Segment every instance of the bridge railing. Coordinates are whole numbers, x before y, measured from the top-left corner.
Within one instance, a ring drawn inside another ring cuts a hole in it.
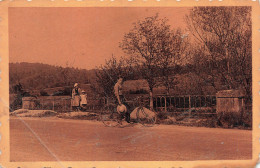
[[[153,103],[155,111],[161,111],[177,113],[186,112],[194,112],[194,111],[198,112],[203,111],[209,113],[215,113],[216,109],[216,95],[180,95],[176,96],[166,95],[156,95],[153,99]],[[67,112],[72,111],[71,104],[71,97],[67,96],[43,96],[43,97],[23,99],[23,108],[34,109],[52,110],[60,112]],[[88,104],[85,110],[91,111],[95,111],[101,108],[104,104],[108,104],[115,101],[110,98],[101,97],[103,98],[88,98]],[[145,97],[148,101],[149,101],[149,97]]]
[[[154,109],[157,111],[161,111],[177,113],[188,112],[202,112],[205,114],[214,114],[216,111],[216,96],[214,95],[177,95],[173,96],[169,95],[156,95],[153,102],[154,104]]]

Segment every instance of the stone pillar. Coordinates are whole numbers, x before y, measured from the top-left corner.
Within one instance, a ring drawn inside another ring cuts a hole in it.
[[[36,106],[35,102],[36,98],[34,97],[23,97],[22,100],[22,108],[25,109],[34,109]]]
[[[216,110],[219,121],[223,124],[231,126],[240,122],[242,118],[243,112],[245,108],[244,98],[245,94],[240,90],[225,90],[217,92],[216,97],[217,99]]]

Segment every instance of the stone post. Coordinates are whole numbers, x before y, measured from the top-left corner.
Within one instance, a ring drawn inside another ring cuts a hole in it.
[[[238,124],[241,121],[245,107],[244,100],[244,95],[243,91],[239,90],[224,90],[217,92],[216,96],[217,100],[216,110],[219,121],[221,122],[223,126],[226,125],[233,127],[234,124]]]

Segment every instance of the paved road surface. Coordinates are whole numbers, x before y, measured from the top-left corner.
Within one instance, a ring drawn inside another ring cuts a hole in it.
[[[140,125],[136,125],[125,128],[112,128],[104,127],[103,124],[97,121],[75,120],[69,120],[53,118],[22,118],[26,125],[19,118],[10,118],[11,155],[11,161],[54,161],[57,159],[64,161],[125,161],[129,160],[134,161],[148,161],[152,160],[165,161],[187,160],[238,159],[250,159],[252,151],[252,133],[248,130],[209,128],[186,127],[169,125],[161,125],[150,128],[145,128]],[[27,124],[34,132],[33,134],[26,126]],[[44,144],[39,143],[38,137]]]

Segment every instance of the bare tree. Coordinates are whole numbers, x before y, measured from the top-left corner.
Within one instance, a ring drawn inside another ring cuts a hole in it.
[[[205,80],[205,82],[210,82],[217,90],[217,80],[218,82],[221,78],[222,86],[226,86],[227,89],[233,89],[242,88],[248,96],[251,95],[251,74],[252,70],[251,59],[252,54],[251,27],[251,7],[194,7],[186,18],[186,22],[189,30],[195,39],[197,44],[195,53],[194,54],[194,61],[196,69],[199,77]]]
[[[97,86],[93,85],[92,88],[95,92],[101,95],[101,96],[110,97],[114,96],[114,86],[116,83],[120,75],[128,79],[129,77],[130,79],[132,75],[133,76],[131,64],[127,63],[127,60],[121,57],[120,59],[114,58],[116,57],[112,55],[112,56],[110,59],[106,60],[105,64],[100,66],[97,70],[96,73],[96,80]]]
[[[161,85],[165,87],[167,92],[168,95],[171,89],[176,85],[175,75],[180,73],[176,71],[176,66],[185,64],[187,60],[187,54],[186,50],[189,44],[188,41],[187,34],[183,34],[180,29],[176,29],[178,30],[169,30],[164,34],[168,35],[163,38],[166,38],[162,41],[161,50],[158,54],[159,54],[160,58],[158,64],[159,62],[160,72],[160,81]]]
[[[150,97],[150,107],[153,108],[153,89],[160,84],[162,84],[167,87],[168,88],[173,84],[173,80],[170,75],[171,69],[174,64],[177,63],[177,59],[180,58],[183,48],[183,44],[182,35],[180,30],[171,30],[170,26],[167,22],[169,21],[165,18],[162,19],[157,16],[148,17],[143,20],[137,21],[129,32],[125,34],[123,41],[120,44],[120,46],[126,54],[130,55],[135,61],[137,63],[135,67],[139,69],[139,71],[142,75],[143,79],[147,81],[149,87]],[[163,76],[161,78],[162,83],[159,80],[159,76]]]

